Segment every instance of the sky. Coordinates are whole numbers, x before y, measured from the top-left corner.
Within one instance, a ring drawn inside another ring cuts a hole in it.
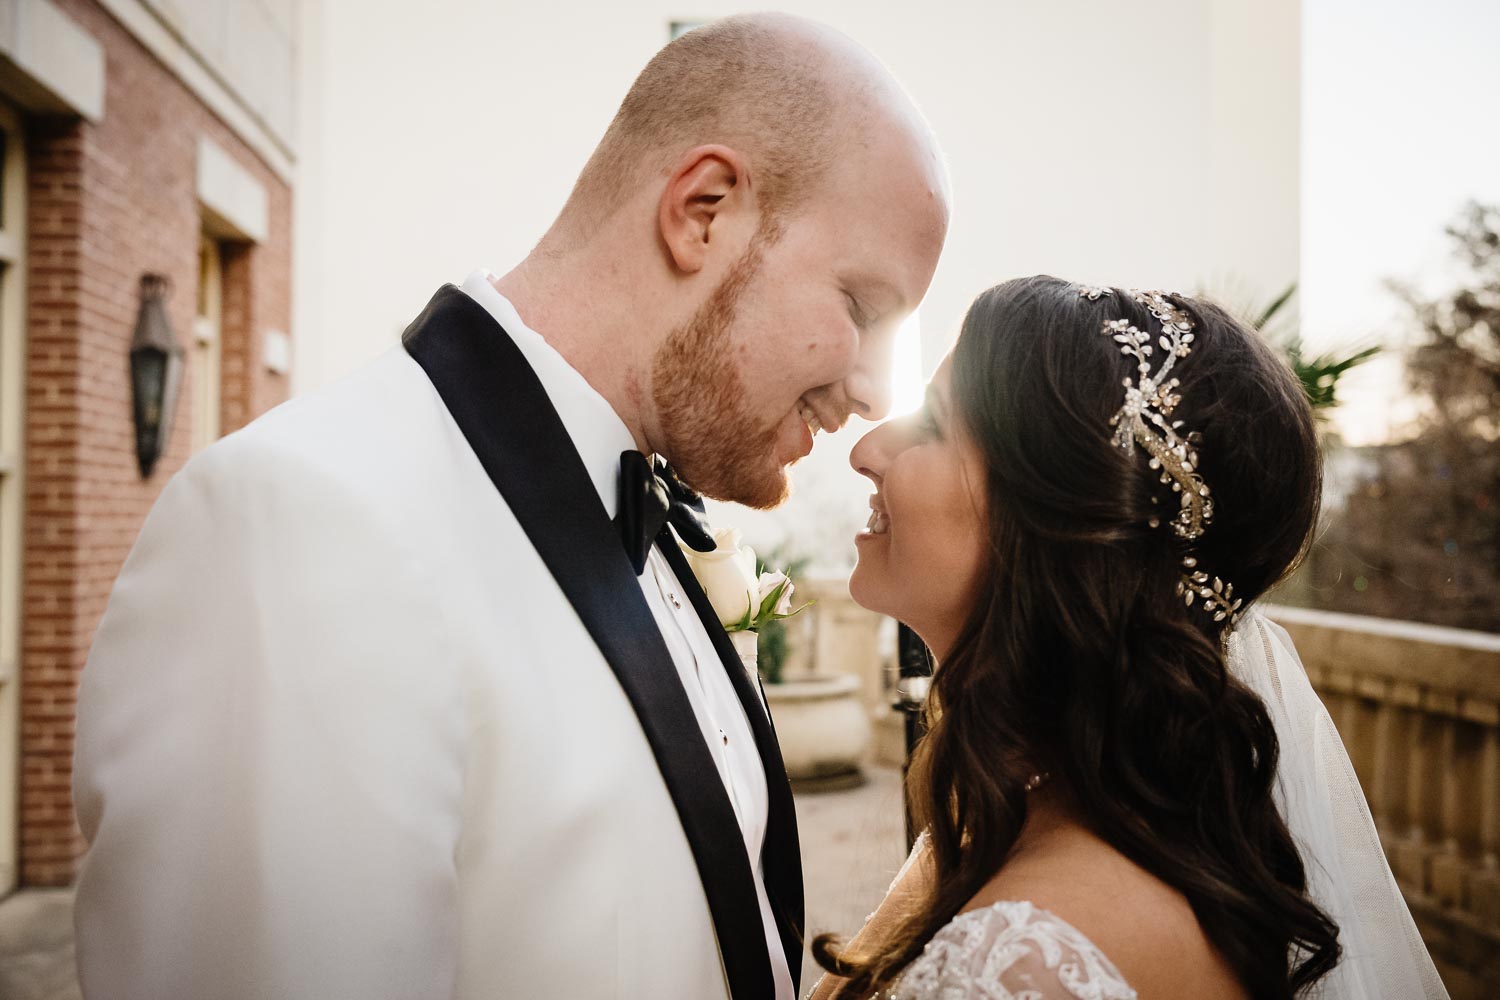
[[[1305,0],[1303,5],[1302,224],[1302,330],[1313,349],[1380,342],[1398,348],[1406,337],[1402,307],[1385,286],[1390,279],[1440,287],[1450,274],[1448,245],[1442,231],[1469,198],[1500,203],[1500,56],[1500,4],[1492,0]],[[1398,358],[1393,353],[1346,377],[1336,424],[1347,444],[1372,444],[1397,436],[1414,411],[1402,391]]]

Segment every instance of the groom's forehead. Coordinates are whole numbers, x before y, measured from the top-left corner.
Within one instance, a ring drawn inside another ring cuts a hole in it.
[[[840,256],[847,255],[842,269],[848,280],[860,282],[872,296],[892,299],[891,306],[912,305],[906,300],[915,293],[919,297],[922,289],[910,287],[923,270],[930,272],[945,242],[949,217],[946,196],[916,164],[890,164],[885,177],[868,177],[858,188],[847,189],[828,204],[820,219],[830,231],[824,237]]]

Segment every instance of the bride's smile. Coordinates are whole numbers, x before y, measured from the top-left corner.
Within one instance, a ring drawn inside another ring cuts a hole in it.
[[[871,516],[864,531],[860,535],[885,535],[889,529],[889,516],[885,509],[878,493],[870,497]]]
[[[929,386],[924,406],[915,413],[886,422],[864,436],[851,452],[851,465],[874,484],[869,523],[856,537],[859,556],[849,587],[857,602],[908,623],[935,650],[945,649],[962,626],[979,585],[986,551],[983,458],[972,437],[956,418],[951,399],[950,360],[943,361]]]

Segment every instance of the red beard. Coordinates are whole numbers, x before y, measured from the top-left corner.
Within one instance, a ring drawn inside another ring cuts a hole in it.
[[[670,334],[653,359],[651,392],[666,445],[660,451],[684,483],[702,495],[765,510],[783,503],[789,492],[787,477],[777,457],[778,425],[762,426],[747,406],[744,384],[734,366],[730,333],[738,302],[759,271],[766,240],[759,234],[692,319]]]

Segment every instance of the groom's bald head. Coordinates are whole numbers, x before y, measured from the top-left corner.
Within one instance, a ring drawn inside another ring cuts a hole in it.
[[[875,58],[847,37],[821,24],[785,15],[765,14],[728,17],[688,32],[661,49],[636,79],[604,136],[579,177],[558,225],[576,240],[604,222],[642,186],[668,173],[682,153],[699,146],[718,143],[738,151],[752,166],[757,205],[771,228],[816,190],[840,152],[860,148],[862,133],[874,125],[903,127],[926,137],[926,126],[896,82]]]
[[[837,429],[854,413],[876,421],[889,410],[892,350],[899,326],[927,292],[946,235],[949,209],[947,177],[930,130],[892,75],[867,51],[832,29],[785,15],[752,15],[716,21],[669,43],[642,71],[583,171],[563,212],[533,253],[497,285],[611,404],[631,429],[641,450],[661,455],[702,495],[770,507],[787,493],[786,467],[811,450],[816,431]]]

